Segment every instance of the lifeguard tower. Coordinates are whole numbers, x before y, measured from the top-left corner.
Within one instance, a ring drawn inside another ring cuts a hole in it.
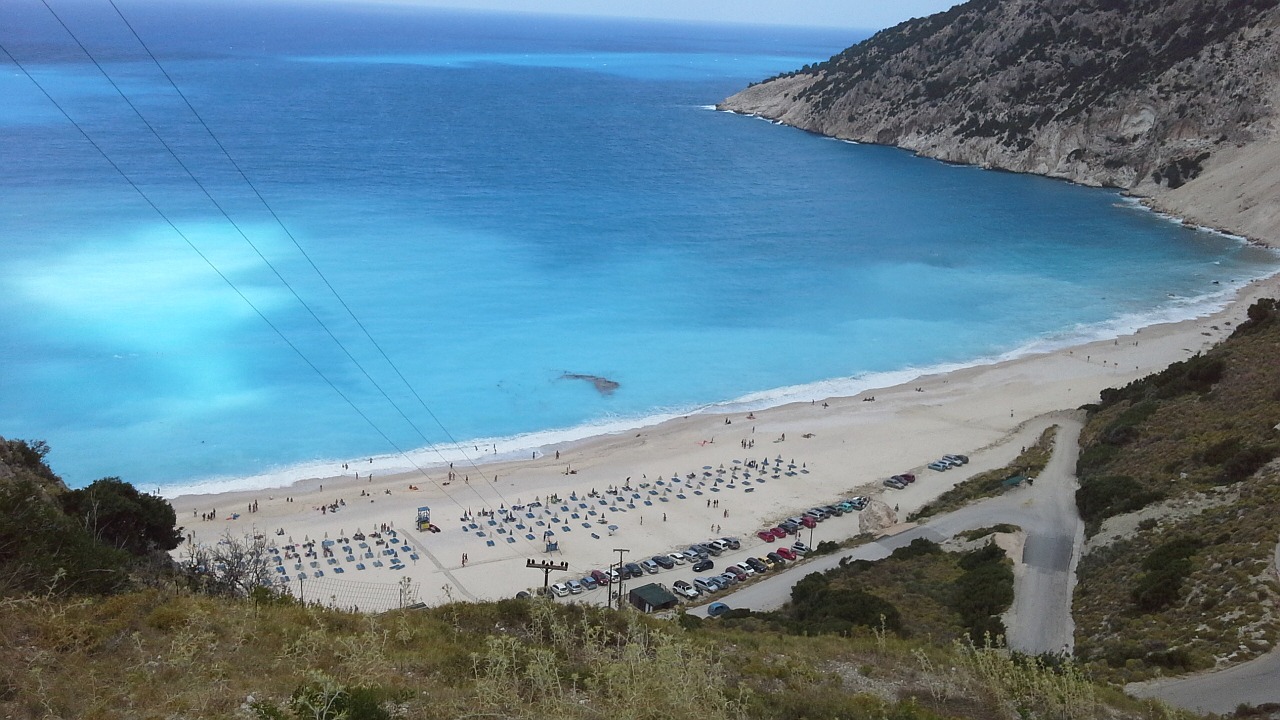
[[[417,508],[416,527],[421,532],[425,532],[431,530],[431,523],[430,516],[431,512],[429,506],[421,506]]]

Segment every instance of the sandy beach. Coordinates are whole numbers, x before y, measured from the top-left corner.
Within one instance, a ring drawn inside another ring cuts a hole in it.
[[[639,429],[541,449],[531,460],[461,465],[432,467],[424,474],[382,475],[363,458],[336,464],[330,477],[301,479],[293,487],[212,495],[189,495],[172,499],[180,522],[197,543],[212,544],[224,535],[260,534],[277,547],[332,540],[334,557],[284,559],[290,590],[309,599],[372,610],[395,606],[399,582],[408,577],[421,601],[431,604],[460,599],[499,599],[542,584],[542,571],[526,568],[527,559],[568,562],[569,571],[552,573],[551,582],[580,577],[619,559],[615,548],[628,548],[628,562],[678,550],[713,536],[738,536],[744,547],[724,560],[766,553],[756,531],[813,506],[855,495],[877,496],[904,515],[972,474],[1008,463],[1051,422],[1053,413],[1096,401],[1100,390],[1122,385],[1206,349],[1230,333],[1257,297],[1277,295],[1276,277],[1248,284],[1225,310],[1200,319],[1150,326],[1131,335],[915,380],[845,398],[819,398],[747,414],[690,416]],[[841,539],[857,532],[856,515],[820,524],[814,541]],[[924,466],[945,453],[969,454],[972,463],[942,474]],[[376,532],[385,525],[396,530],[396,556],[371,535],[363,548],[351,536]],[[882,478],[911,470],[921,479],[903,491],[883,487]],[[429,506],[437,532],[418,531],[414,526],[419,506]],[[664,583],[694,575],[685,565],[652,577]],[[604,603],[604,589],[577,596],[584,601]],[[559,550],[547,553],[544,538],[549,531]],[[217,520],[201,520],[216,509]]]

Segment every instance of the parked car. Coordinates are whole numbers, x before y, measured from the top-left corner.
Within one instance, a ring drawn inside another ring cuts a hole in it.
[[[696,547],[704,551],[711,556],[717,556],[721,555],[723,551],[721,548],[709,543],[700,543],[694,547]]]
[[[645,573],[639,564],[632,562],[624,564],[623,569],[627,574],[627,578],[636,578],[643,577]]]
[[[771,529],[767,530],[762,530],[757,532],[757,537],[766,542],[773,543],[776,539],[772,530]]]
[[[732,550],[736,550],[740,549],[741,545],[740,540],[735,537],[725,537],[720,539]]]
[[[611,568],[606,571],[606,574],[610,583],[618,583],[623,579],[621,574],[618,569]]]
[[[781,547],[776,551],[779,556],[785,560],[790,561],[794,561],[797,559],[797,555],[791,548]]]
[[[675,563],[673,559],[666,555],[655,555],[651,560],[663,569],[671,569],[675,567]]]
[[[722,553],[731,549],[730,548],[729,544],[721,540],[712,539],[706,543],[708,546],[716,548]]]
[[[802,555],[807,554],[812,551],[806,544],[800,541],[796,541],[791,548],[797,555]]]
[[[855,509],[852,503],[846,500],[847,501],[842,501],[835,506],[845,513],[851,512],[855,510]]]
[[[699,577],[694,579],[693,584],[694,586],[703,592],[709,594],[719,591],[719,584],[708,578]]]
[[[703,572],[712,569],[714,566],[714,562],[709,559],[701,559],[692,566],[692,570],[695,572]]]
[[[884,479],[883,484],[887,487],[898,489],[905,489],[905,484],[893,477]]]
[[[930,469],[937,471],[945,471],[951,468],[951,464],[944,461],[934,461],[936,462],[929,463],[927,467]]]
[[[758,558],[750,557],[743,561],[758,574],[762,574],[768,570],[767,564]]]
[[[825,505],[820,508],[830,516],[838,517],[843,515],[845,511],[834,505]]]
[[[729,571],[742,574],[745,578],[749,578],[757,574],[754,568],[744,561],[733,565],[729,566]]]
[[[562,583],[555,583],[550,586],[550,590],[553,595],[557,597],[566,597],[569,593],[569,587]]]
[[[581,594],[583,591],[583,587],[580,581],[574,579],[567,582],[568,589],[571,594]]]
[[[782,555],[781,550],[786,548],[781,548],[779,551],[771,552],[765,556],[765,560],[766,564],[773,563],[769,567],[774,570],[777,567],[785,565],[785,560]]]
[[[737,573],[734,573],[730,571],[727,571],[722,573],[718,576],[726,586],[731,586],[738,583],[740,580]]]
[[[967,464],[968,460],[969,460],[967,456],[955,454],[946,454],[942,459],[953,463],[959,465]]]
[[[779,526],[785,529],[790,534],[794,534],[802,525],[798,522],[794,522],[790,520],[786,520],[779,524]]]
[[[607,585],[612,582],[612,578],[604,572],[597,569],[591,571],[591,575],[598,585],[602,586]]]
[[[772,529],[772,531],[776,539],[783,539],[790,534],[786,529],[781,526],[777,526]]]
[[[685,556],[692,562],[695,562],[700,559],[705,559],[709,554],[701,551],[692,545],[690,548],[684,551]]]
[[[661,569],[657,563],[652,559],[641,561],[640,565],[644,571],[650,574],[656,574]]]
[[[865,508],[868,502],[868,498],[861,496],[855,496],[847,501],[853,506],[855,510],[861,510]]]
[[[810,509],[805,512],[804,515],[811,518],[815,521],[820,521],[826,518],[825,514],[821,511],[816,509]]]
[[[812,517],[807,515],[802,517],[801,522],[802,526],[806,528],[812,528],[816,527],[817,521]]]
[[[722,615],[730,610],[730,607],[726,604],[722,602],[713,602],[708,606],[707,611],[708,616],[713,618]]]
[[[694,599],[698,597],[700,593],[692,584],[684,580],[676,580],[672,586],[675,593],[689,599]]]
[[[598,589],[598,584],[592,576],[589,575],[584,577],[580,580],[582,587],[587,591]]]
[[[675,565],[682,565],[686,563],[687,557],[682,553],[678,553],[674,552],[667,555]]]
[[[899,476],[907,483],[912,483],[916,481],[916,475],[912,473],[903,473]]]

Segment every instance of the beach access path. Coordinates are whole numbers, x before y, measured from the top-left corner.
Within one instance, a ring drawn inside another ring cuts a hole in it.
[[[1079,411],[1048,414],[1027,427],[1028,435],[1036,435],[1053,423],[1060,427],[1051,460],[1034,484],[1017,486],[998,496],[982,500],[850,550],[809,560],[714,599],[732,607],[763,611],[778,609],[790,600],[790,590],[803,576],[836,568],[845,561],[882,559],[920,537],[942,543],[964,531],[1006,523],[1021,527],[1026,538],[1015,572],[1015,600],[1009,616],[1007,644],[1014,649],[1033,654],[1061,651],[1072,648],[1074,627],[1071,617],[1071,601],[1075,568],[1083,541],[1083,527],[1073,500],[1076,484],[1074,469],[1083,422]],[[698,607],[694,613],[705,617],[705,607]]]

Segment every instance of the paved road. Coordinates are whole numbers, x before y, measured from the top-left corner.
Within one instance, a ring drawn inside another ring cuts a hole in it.
[[[1125,690],[1130,694],[1140,697],[1157,698],[1175,706],[1206,713],[1230,714],[1241,704],[1257,705],[1280,702],[1280,652],[1274,651],[1252,661],[1221,671],[1184,678],[1161,680],[1129,685]]]
[[[1245,663],[1222,671],[1171,679],[1164,679],[1127,685],[1125,690],[1133,695],[1160,699],[1170,704],[1195,711],[1227,714],[1233,712],[1239,704],[1259,705],[1266,703],[1280,703],[1280,649]],[[1276,548],[1274,569],[1280,572],[1280,543]]]
[[[802,576],[836,567],[842,558],[878,560],[919,537],[941,542],[965,530],[1005,523],[1019,525],[1028,533],[1023,555],[1024,566],[1016,577],[1014,611],[1007,641],[1012,648],[1032,653],[1060,651],[1073,645],[1073,626],[1070,610],[1075,565],[1083,539],[1083,528],[1074,503],[1075,480],[1074,469],[1082,423],[1076,414],[1063,414],[1053,420],[1061,426],[1051,461],[1033,485],[1021,487],[950,513],[931,518],[928,523],[843,553],[815,559],[788,571],[774,575],[716,599],[736,608],[743,607],[761,611],[777,609],[789,600],[791,588]],[[705,615],[705,607],[693,612]]]

